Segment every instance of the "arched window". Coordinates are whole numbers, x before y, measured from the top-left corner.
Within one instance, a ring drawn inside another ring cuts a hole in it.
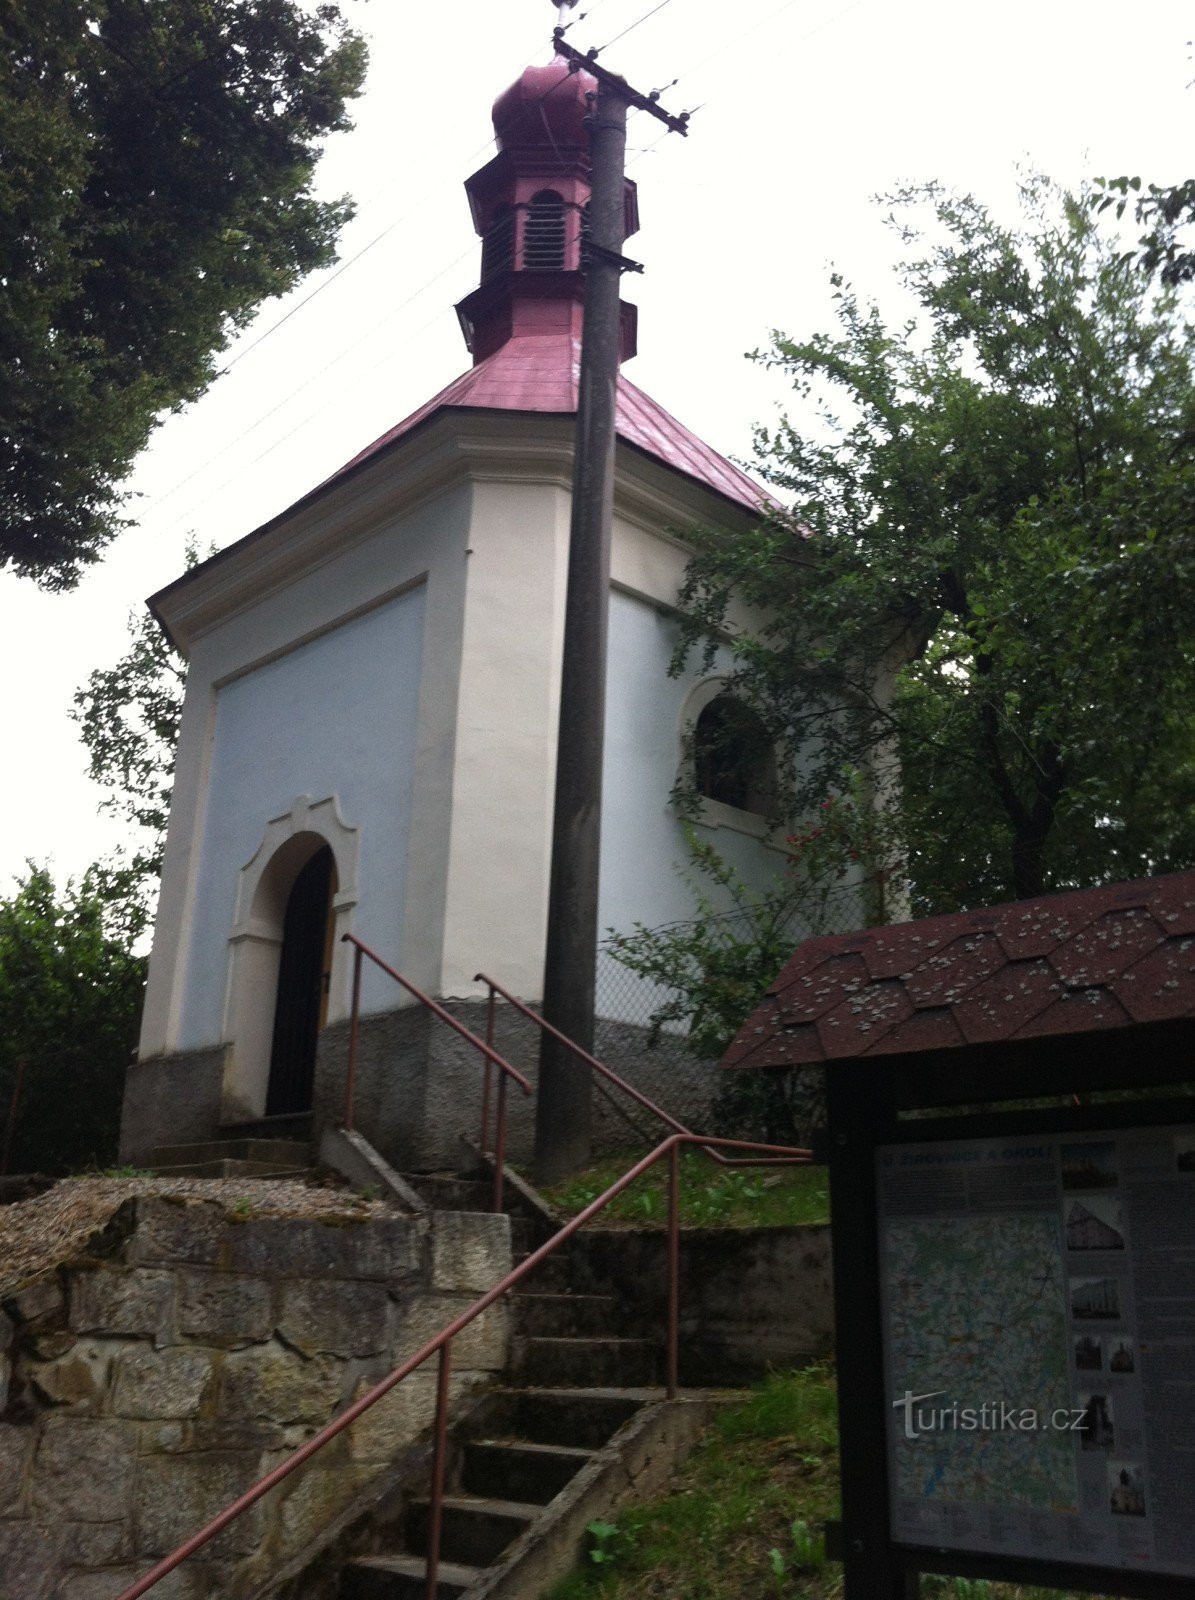
[[[514,211],[510,205],[498,206],[483,237],[481,277],[484,281],[510,268],[513,264],[514,250]]]
[[[564,266],[565,240],[564,203],[560,194],[546,189],[538,193],[532,199],[526,213],[523,242],[523,267],[527,270],[562,270]]]
[[[774,746],[763,721],[758,714],[728,693],[719,694],[700,711],[693,734],[694,770],[697,792],[705,798],[766,817],[774,805],[776,782]]]

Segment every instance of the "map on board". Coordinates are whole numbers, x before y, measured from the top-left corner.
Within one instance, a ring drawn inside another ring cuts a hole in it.
[[[1068,1332],[1065,1320],[1065,1273],[1055,1218],[1049,1214],[888,1218],[885,1230],[889,1303],[889,1348],[894,1395],[943,1391],[921,1403],[925,1414],[942,1407],[974,1408],[980,1424],[1003,1403],[1012,1402],[1022,1422],[1030,1411],[1041,1420],[1070,1405]],[[901,1499],[946,1500],[1059,1512],[1074,1510],[1078,1499],[1072,1434],[1043,1427],[1029,1438],[1017,1425],[916,1429],[912,1440],[901,1425],[895,1445],[895,1492]]]

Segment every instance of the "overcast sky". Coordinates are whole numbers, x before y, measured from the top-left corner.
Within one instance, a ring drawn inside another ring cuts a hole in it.
[[[1007,0],[999,9],[932,0],[759,0],[748,6],[693,0],[592,1],[568,35],[579,46],[611,44],[602,60],[645,91],[679,79],[663,98],[672,110],[700,107],[684,140],[640,113],[629,124],[629,174],[638,181],[642,229],[627,251],[647,266],[625,291],[641,308],[634,380],[725,454],[749,455],[752,425],[771,416],[784,395],[778,379],[743,359],[777,328],[799,335],[826,324],[830,264],[882,299],[897,250],[871,197],[907,181],[934,178],[972,191],[1008,215],[1020,163],[1070,182],[1128,171],[1160,182],[1190,176],[1191,7],[1153,0],[1132,9],[1103,0]],[[74,874],[121,841],[122,827],[97,813],[102,794],[85,778],[85,753],[67,708],[89,671],[123,653],[128,613],[180,571],[187,537],[222,547],[285,507],[469,365],[452,307],[476,283],[480,256],[461,183],[493,153],[490,104],[526,64],[548,60],[556,9],[545,0],[461,0],[431,7],[347,0],[346,8],[371,41],[371,67],[353,131],[331,140],[318,177],[321,194],[352,193],[359,212],[341,239],[342,272],[309,280],[287,301],[270,303],[223,360],[236,362],[202,400],[161,426],[131,481],[133,526],[73,595],[44,595],[27,582],[0,575],[0,655],[7,779],[0,787],[0,893],[28,857]]]

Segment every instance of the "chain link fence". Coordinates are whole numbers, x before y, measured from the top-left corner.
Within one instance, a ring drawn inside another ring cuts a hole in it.
[[[619,958],[619,946],[636,935],[610,934],[599,945],[596,975],[596,1009],[599,1031],[604,1020],[658,1032],[658,1050],[683,1055],[689,1027],[687,1018],[677,1017],[659,1021],[659,1013],[666,1008],[683,1008],[683,992],[640,976]],[[815,905],[797,904],[773,929],[790,952],[808,938],[853,932],[867,922],[860,885],[848,882],[821,890]],[[648,937],[676,935],[681,942],[687,933],[701,932],[706,943],[726,947],[755,942],[759,935],[758,915],[750,911],[735,910],[721,915],[675,921],[645,931]]]

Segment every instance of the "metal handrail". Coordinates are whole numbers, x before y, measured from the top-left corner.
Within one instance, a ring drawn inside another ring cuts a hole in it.
[[[437,1592],[452,1339],[526,1277],[629,1186],[666,1156],[669,1161],[668,1279],[668,1321],[666,1367],[666,1396],[675,1400],[678,1391],[679,1296],[679,1225],[680,1153],[682,1146],[746,1150],[777,1158],[775,1164],[788,1164],[808,1153],[797,1149],[679,1132],[671,1135],[642,1159],[421,1348],[186,1541],[115,1599],[138,1600],[305,1462],[436,1353],[440,1358],[432,1467],[426,1587],[427,1600],[434,1600]]]
[[[389,964],[361,939],[352,933],[344,933],[341,940],[354,946],[354,962],[344,1124],[346,1131],[353,1131],[356,1064],[359,1031],[362,960],[366,956],[434,1015],[453,1029],[482,1054],[486,1062],[483,1105],[482,1146],[484,1151],[491,1081],[491,1065],[499,1069],[499,1128],[495,1159],[493,1211],[502,1210],[505,1139],[506,1088],[508,1080],[513,1078],[527,1096],[533,1089],[528,1079],[493,1049],[493,1011],[492,998],[487,1026],[487,1040],[482,1040],[429,995]]]
[[[673,1132],[693,1137],[692,1130],[550,1023],[533,1009],[485,973],[477,973],[473,981],[487,984],[490,992],[487,1019],[487,1036],[492,1044],[494,995],[499,995],[544,1032],[556,1039],[578,1059],[637,1103]],[[720,1165],[738,1167],[764,1165],[804,1164],[812,1153],[804,1148],[789,1161],[733,1160],[722,1156],[714,1149],[708,1147],[707,1152]],[[486,1147],[486,1113],[483,1105],[483,1125],[482,1152]],[[489,1072],[487,1066],[485,1107],[489,1105]],[[704,1145],[718,1142],[701,1140]]]

